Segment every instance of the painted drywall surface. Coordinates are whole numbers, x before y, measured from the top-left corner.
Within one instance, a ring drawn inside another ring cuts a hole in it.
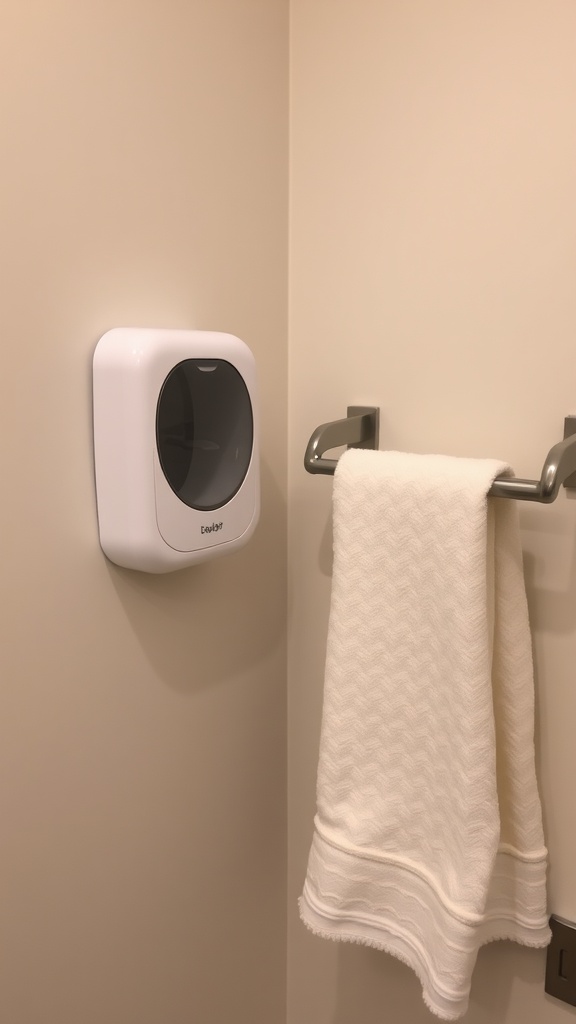
[[[63,2],[4,3],[0,15],[2,160],[0,164],[1,277],[2,577],[0,768],[2,851],[0,855],[0,1019],[11,1024],[223,1024],[274,1024],[284,1019],[285,923],[285,689],[284,485],[286,293],[287,4],[282,0],[103,0],[89,5]],[[149,578],[108,564],[98,547],[91,447],[91,357],[99,335],[122,325],[212,329],[236,333],[252,347],[258,364],[262,410],[262,519],[252,542],[235,555],[173,575]]]
[[[347,404],[377,404],[382,408],[381,448],[504,458],[523,476],[538,476],[546,451],[562,436],[564,415],[576,412],[576,271],[574,182],[576,174],[576,66],[573,59],[576,13],[570,3],[461,2],[293,0],[291,19],[291,222],[289,672],[289,1024],[419,1024],[432,1019],[422,1004],[418,982],[405,966],[376,951],[326,942],[308,934],[297,918],[296,901],[302,885],[311,835],[331,563],[330,513],[331,480],[305,475],[301,459],[309,435],[319,423],[345,415]],[[550,910],[576,920],[574,793],[576,698],[573,667],[576,655],[576,504],[562,494],[554,506],[522,506],[521,518],[536,667],[538,764],[550,857]],[[543,994],[544,953],[497,942],[479,953],[468,1020],[473,1024],[537,1024],[573,1020],[576,1010]]]

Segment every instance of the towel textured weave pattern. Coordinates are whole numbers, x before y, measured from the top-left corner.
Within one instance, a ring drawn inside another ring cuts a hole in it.
[[[323,937],[371,944],[400,958],[418,974],[427,1006],[442,1019],[453,1020],[465,1014],[478,948],[490,940],[508,938],[530,946],[546,946],[550,939],[546,910],[546,852],[534,762],[534,694],[530,636],[516,501],[486,497],[493,478],[510,469],[502,462],[351,449],[340,458],[334,480],[334,561],[314,833],[300,910],[304,924]]]

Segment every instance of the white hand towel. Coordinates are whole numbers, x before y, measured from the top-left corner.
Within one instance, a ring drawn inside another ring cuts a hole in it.
[[[314,833],[300,911],[305,924],[323,937],[363,943],[383,949],[407,963],[419,977],[427,1007],[444,1020],[455,1020],[467,1010],[472,972],[480,945],[495,939],[511,939],[530,946],[546,946],[550,939],[546,910],[546,852],[534,762],[534,694],[530,635],[522,569],[516,501],[486,498],[492,479],[510,468],[496,461],[349,449],[339,461],[334,480],[334,561]]]

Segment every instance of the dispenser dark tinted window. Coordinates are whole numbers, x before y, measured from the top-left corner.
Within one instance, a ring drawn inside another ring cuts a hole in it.
[[[162,387],[157,407],[156,428],[158,453],[163,472],[172,489],[183,502],[196,510],[209,511],[224,506],[239,489],[249,468],[253,443],[253,418],[250,398],[242,375],[226,360],[189,359],[180,363],[170,372]]]

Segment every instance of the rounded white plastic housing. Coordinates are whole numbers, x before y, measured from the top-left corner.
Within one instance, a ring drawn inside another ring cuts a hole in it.
[[[95,465],[100,543],[108,559],[121,566],[152,573],[170,572],[237,549],[251,537],[259,517],[258,416],[254,357],[244,342],[229,334],[199,331],[118,328],[108,331],[96,345],[93,368]]]

